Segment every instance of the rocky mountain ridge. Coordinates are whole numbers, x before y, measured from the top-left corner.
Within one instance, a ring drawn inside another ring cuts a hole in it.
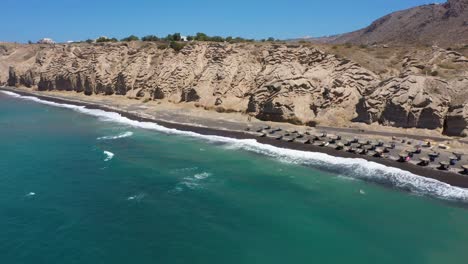
[[[398,74],[384,79],[374,72],[346,58],[307,45],[271,44],[190,43],[178,52],[157,43],[130,42],[124,43],[47,45],[0,45],[0,82],[10,86],[24,86],[39,90],[59,90],[81,92],[88,95],[99,94],[115,94],[143,100],[165,100],[174,103],[181,103],[218,111],[236,111],[256,115],[259,119],[313,125],[319,123],[324,125],[345,126],[353,122],[377,123],[391,126],[435,129],[449,135],[464,136],[468,133],[468,74],[466,70],[454,78],[444,78],[433,74],[437,69],[437,63],[450,63],[462,69],[468,69],[468,60],[460,53],[434,47],[430,52],[431,60],[425,61],[406,55]]]
[[[338,44],[349,43],[370,45],[375,44],[412,44],[435,45],[447,47],[468,44],[468,0],[449,0],[442,4],[432,4],[419,6],[405,10],[395,12],[378,19],[365,28],[352,32],[334,36],[311,39],[308,40],[316,42]]]

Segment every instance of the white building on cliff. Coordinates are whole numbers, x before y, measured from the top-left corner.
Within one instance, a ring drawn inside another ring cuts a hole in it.
[[[39,44],[55,44],[56,42],[50,38],[43,38],[38,41],[36,42]]]

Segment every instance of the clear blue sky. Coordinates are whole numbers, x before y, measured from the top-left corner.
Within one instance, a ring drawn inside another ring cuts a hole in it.
[[[131,0],[126,1],[116,0],[1,0],[0,8],[3,24],[0,28],[0,41],[14,41],[21,42],[34,41],[43,37],[50,37],[57,41],[80,40],[97,37],[102,35],[120,38],[133,34],[140,36],[151,34],[163,36],[175,32],[181,32],[184,36],[203,31],[209,35],[236,36],[259,39],[271,36],[282,39],[306,36],[319,36],[347,32],[362,28],[381,16],[394,11],[432,2],[427,0],[283,0],[171,0]]]

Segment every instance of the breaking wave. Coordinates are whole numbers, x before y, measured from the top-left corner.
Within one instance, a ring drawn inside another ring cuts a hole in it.
[[[109,112],[98,109],[89,109],[83,106],[57,103],[44,100],[31,96],[20,96],[14,93],[1,91],[12,96],[45,104],[74,110],[79,112],[97,117],[102,120],[116,122],[133,126],[139,128],[147,129],[169,134],[181,135],[198,138],[211,142],[224,143],[228,148],[237,149],[253,152],[271,157],[284,162],[309,166],[334,172],[347,177],[351,177],[384,184],[415,193],[438,198],[463,202],[468,202],[468,190],[450,185],[433,179],[422,177],[400,169],[386,166],[360,158],[344,158],[331,156],[323,153],[301,151],[281,148],[265,144],[258,143],[255,139],[236,139],[219,136],[203,135],[188,131],[182,131],[161,126],[153,122],[141,122],[132,120],[114,112]]]
[[[103,152],[106,156],[107,157],[103,160],[105,161],[109,161],[114,157],[114,153],[107,151],[103,151]]]
[[[108,136],[98,137],[97,140],[112,140],[124,138],[129,137],[133,135],[133,132],[129,131],[125,132],[124,132],[118,135],[112,136]]]

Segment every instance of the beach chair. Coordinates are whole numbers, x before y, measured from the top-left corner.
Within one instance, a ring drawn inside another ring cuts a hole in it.
[[[383,157],[383,149],[378,148],[377,150],[376,148],[374,155],[372,156],[380,158]]]
[[[463,153],[456,152],[452,152],[452,154],[456,157],[458,161],[460,161],[463,155]]]
[[[398,161],[401,162],[407,162],[408,154],[406,153],[401,153],[400,152]]]
[[[429,153],[428,155],[431,162],[435,162],[433,161],[437,160],[435,159],[439,157],[440,153]]]
[[[439,166],[440,164],[439,169],[442,170],[448,170],[450,166],[451,165],[447,162],[441,161],[443,162],[439,162]]]
[[[329,143],[325,141],[323,141],[319,143],[319,145],[320,147],[324,147],[329,145]]]
[[[368,149],[364,147],[365,148],[358,149],[358,154],[362,155],[366,155],[368,153]]]
[[[344,144],[340,142],[338,143],[337,144],[335,149],[337,150],[340,150],[344,149]]]
[[[468,165],[463,165],[460,167],[464,170],[460,173],[467,175],[468,175]]]
[[[450,156],[452,157],[449,157],[449,162],[451,166],[457,165],[456,164],[458,160],[458,158],[454,156]]]
[[[348,149],[348,152],[352,153],[356,153],[357,149],[356,151],[356,148],[352,147]]]
[[[428,166],[430,162],[428,158],[423,157],[419,158],[420,162],[418,164],[418,165],[423,166]]]
[[[422,151],[420,147],[418,146],[417,146],[413,149],[413,153],[416,154],[420,154]]]
[[[299,139],[299,137],[294,140],[294,141],[298,143],[304,144],[308,144],[310,143],[310,139],[309,139],[305,137],[300,137]]]

